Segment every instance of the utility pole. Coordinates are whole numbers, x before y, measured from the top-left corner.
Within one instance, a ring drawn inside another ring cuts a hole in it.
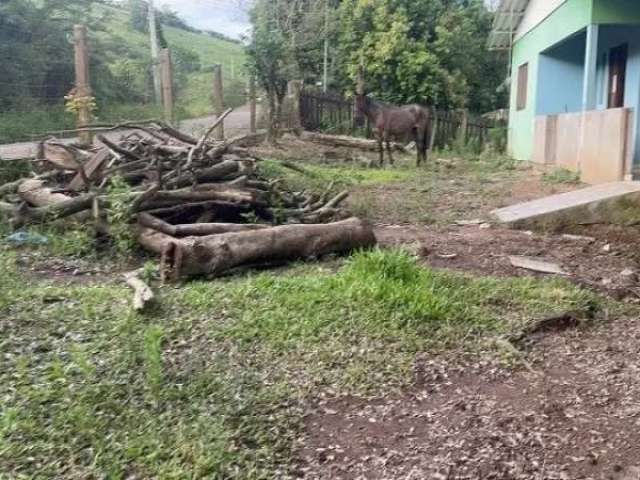
[[[153,0],[148,0],[148,11],[149,29],[151,50],[152,66],[152,70],[155,100],[157,104],[162,104],[161,77],[159,61],[159,48],[155,10]]]
[[[323,80],[323,91],[326,93],[328,90],[328,76],[329,64],[328,66],[329,58],[329,10],[328,6],[329,0],[325,0],[324,5],[325,14],[324,25],[324,57]]]
[[[89,58],[87,42],[87,28],[83,25],[74,25],[75,77],[76,97],[80,102],[78,111],[77,126],[81,128],[87,127],[90,122],[90,110],[88,101],[91,96],[91,90],[89,80]],[[79,137],[82,144],[92,144],[92,136],[90,130],[79,130]]]

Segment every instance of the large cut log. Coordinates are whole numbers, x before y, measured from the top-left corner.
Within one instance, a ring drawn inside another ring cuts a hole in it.
[[[175,237],[204,236],[235,232],[239,232],[264,229],[269,227],[265,225],[255,224],[217,223],[180,224],[174,225],[147,213],[142,213],[138,215],[138,225],[150,228],[162,233]]]
[[[347,136],[342,136],[322,134],[318,133],[304,131],[301,136],[301,140],[309,141],[334,147],[344,147],[365,150],[377,151],[379,147],[377,141]],[[392,147],[396,150],[404,152],[405,148],[401,145],[396,143],[391,143]]]
[[[376,241],[372,226],[356,218],[352,218],[347,220],[328,224],[312,225],[288,225],[252,231],[180,239],[148,229],[141,229],[139,236],[140,243],[149,250],[162,253],[163,274],[174,280],[195,276],[206,275],[218,276],[236,267],[270,262],[318,257],[330,253],[340,253],[375,245]]]

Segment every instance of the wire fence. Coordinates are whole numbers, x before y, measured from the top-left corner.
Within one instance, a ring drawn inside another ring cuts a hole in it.
[[[78,86],[76,80],[77,59],[72,28],[54,35],[55,27],[43,22],[42,31],[34,31],[33,26],[19,23],[4,25],[0,14],[0,144],[32,141],[48,136],[71,136],[78,123],[69,97]],[[89,29],[87,38],[89,85],[92,98],[90,123],[99,125],[151,119],[162,119],[165,111],[154,90],[153,67],[148,38],[131,34],[125,28],[117,34]],[[214,64],[222,64],[224,102],[227,107],[237,107],[248,102],[247,80],[241,46],[209,38],[203,33],[174,31],[168,45],[171,56],[173,111],[173,119],[176,123],[186,119],[206,118],[213,115],[213,76]],[[193,129],[199,128],[198,122],[188,122]]]

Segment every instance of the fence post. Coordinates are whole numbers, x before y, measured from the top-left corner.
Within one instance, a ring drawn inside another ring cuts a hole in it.
[[[248,80],[249,103],[250,117],[250,133],[254,135],[257,131],[257,110],[256,85],[255,74],[251,73]]]
[[[213,81],[213,92],[214,114],[218,117],[222,115],[224,111],[223,77],[222,64],[215,64],[213,67],[213,72],[214,76]],[[221,122],[214,132],[214,138],[219,141],[224,141],[224,122]]]
[[[91,96],[91,92],[89,76],[89,56],[87,42],[87,30],[85,25],[74,25],[75,78],[76,89],[74,97],[80,100],[79,104],[77,120],[77,127],[80,129],[88,126],[90,122],[90,106],[88,101]],[[88,130],[79,130],[79,138],[81,143],[86,144],[92,144],[92,133]]]
[[[430,114],[431,112],[431,134],[429,139],[429,143],[428,152],[433,152],[436,141],[436,139],[438,132],[439,125],[438,116],[438,111],[434,108],[432,108]]]
[[[303,84],[303,81],[299,80],[293,80],[288,83],[288,92],[291,105],[291,127],[297,135],[301,135],[303,128],[301,106],[301,100]]]
[[[469,118],[469,111],[466,109],[462,109],[461,112],[462,115],[461,122],[458,133],[458,141],[461,147],[467,145],[467,134]]]
[[[161,50],[160,58],[162,93],[162,97],[164,108],[164,117],[166,122],[170,124],[172,123],[174,118],[173,113],[174,102],[173,93],[173,76],[170,51],[166,48]]]
[[[365,118],[358,108],[357,103],[357,96],[365,95],[365,90],[366,88],[365,83],[364,68],[361,64],[358,69],[357,75],[356,86],[356,98],[354,98],[354,127],[357,128],[361,127],[365,125]]]

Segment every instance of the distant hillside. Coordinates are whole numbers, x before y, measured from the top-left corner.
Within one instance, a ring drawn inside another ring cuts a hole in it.
[[[245,81],[244,67],[245,59],[243,47],[240,42],[227,39],[221,34],[187,30],[163,24],[164,35],[173,54],[174,64],[193,54],[197,57],[197,61],[185,72],[177,72],[183,74],[177,97],[178,108],[185,111],[181,113],[186,117],[205,115],[211,113],[211,104],[210,100],[212,79],[211,68],[214,64],[222,64],[224,75],[226,101],[233,106],[245,102],[242,97]],[[100,35],[120,38],[136,59],[145,59],[149,54],[149,42],[148,35],[133,29],[129,21],[129,12],[124,9],[104,5],[104,11],[107,15],[108,32]],[[121,58],[119,48],[112,51],[110,64],[116,66]]]
[[[93,1],[88,11],[84,0],[67,0],[54,15],[60,17],[52,22],[52,2],[5,0],[0,5],[0,58],[6,68],[0,70],[0,143],[31,139],[35,135],[68,129],[74,126],[74,115],[65,112],[64,97],[74,83],[73,47],[69,40],[74,24],[83,23],[88,26],[90,47],[90,73],[92,90],[97,103],[96,120],[102,122],[115,122],[159,117],[162,111],[154,104],[151,74],[151,59],[148,33],[134,29],[133,13],[119,5]],[[174,70],[176,114],[179,119],[204,116],[212,113],[212,64],[223,64],[225,100],[230,107],[245,103],[244,51],[241,43],[227,39],[222,35],[193,29],[176,17],[164,15],[173,25],[161,25],[163,39],[171,50]]]

